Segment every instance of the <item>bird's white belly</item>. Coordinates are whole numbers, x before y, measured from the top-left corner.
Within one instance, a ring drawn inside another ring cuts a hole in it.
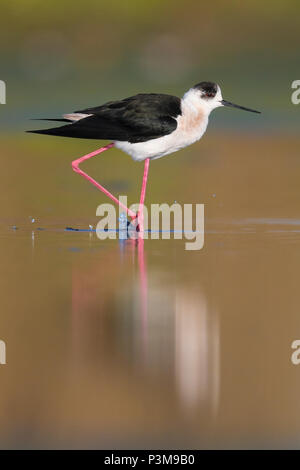
[[[137,143],[133,143],[122,141],[115,141],[115,146],[130,155],[135,161],[142,161],[147,158],[154,159],[160,158],[166,155],[177,151],[192,144],[201,138],[207,128],[208,120],[205,116],[183,115],[177,118],[178,126],[171,134],[144,142]]]

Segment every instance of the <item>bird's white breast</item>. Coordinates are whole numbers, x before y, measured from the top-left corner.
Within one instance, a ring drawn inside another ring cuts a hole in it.
[[[160,158],[166,155],[177,151],[192,144],[201,138],[206,130],[208,122],[208,115],[197,100],[191,95],[188,92],[183,98],[181,102],[182,114],[176,118],[177,122],[177,127],[171,134],[144,142],[137,143],[133,143],[122,141],[115,141],[115,146],[127,153],[136,161],[142,161],[148,158],[153,159]]]

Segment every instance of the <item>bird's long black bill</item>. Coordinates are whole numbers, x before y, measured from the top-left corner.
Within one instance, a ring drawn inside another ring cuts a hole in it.
[[[225,100],[222,100],[221,102],[223,106],[232,107],[240,109],[251,112],[255,113],[259,113],[260,114],[262,112],[248,108],[241,106],[235,104]]]

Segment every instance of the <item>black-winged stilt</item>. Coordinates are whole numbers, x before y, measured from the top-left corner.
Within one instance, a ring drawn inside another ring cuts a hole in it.
[[[204,81],[190,88],[184,95],[182,99],[171,95],[151,93],[147,94],[140,94],[118,101],[110,101],[100,106],[85,109],[64,115],[64,119],[50,119],[69,123],[60,127],[40,130],[32,130],[27,132],[67,137],[103,140],[109,139],[113,142],[72,162],[73,170],[80,174],[119,205],[134,219],[142,214],[142,208],[144,203],[150,159],[156,159],[179,150],[194,143],[202,137],[206,130],[210,113],[213,109],[223,106],[233,107],[252,112],[258,113],[260,112],[223,100],[220,87],[214,83]],[[79,164],[88,159],[114,146],[128,153],[135,161],[145,161],[144,171],[138,215],[125,206],[105,188],[79,168]]]

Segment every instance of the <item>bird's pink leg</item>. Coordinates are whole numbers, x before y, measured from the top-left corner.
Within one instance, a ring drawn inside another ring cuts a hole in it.
[[[101,191],[105,194],[123,209],[124,209],[129,216],[133,219],[137,217],[135,213],[128,208],[123,204],[114,196],[106,189],[95,180],[79,168],[79,164],[88,159],[109,149],[113,147],[114,143],[107,144],[108,145],[94,151],[82,157],[77,159],[72,162],[72,166],[73,170],[81,175],[89,181]]]
[[[138,214],[139,222],[139,227],[140,231],[143,231],[143,209],[146,192],[146,188],[148,175],[150,159],[148,157],[145,161],[143,178],[139,206]]]

